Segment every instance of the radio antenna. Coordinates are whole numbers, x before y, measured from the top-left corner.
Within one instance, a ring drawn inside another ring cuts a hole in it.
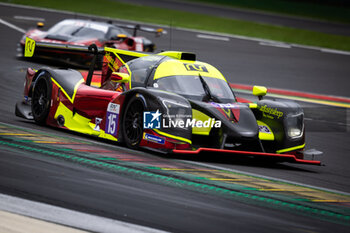
[[[169,46],[169,50],[173,49],[172,48],[172,25],[173,23],[171,18],[170,23],[170,30],[169,37],[170,35],[169,44],[170,42]]]

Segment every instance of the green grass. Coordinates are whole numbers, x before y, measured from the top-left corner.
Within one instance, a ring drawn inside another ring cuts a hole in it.
[[[350,37],[335,35],[292,28],[275,26],[231,19],[191,13],[177,11],[159,8],[134,5],[108,0],[101,0],[97,1],[91,0],[72,0],[8,0],[6,1],[0,0],[8,3],[16,3],[20,4],[65,10],[102,16],[146,22],[173,26],[197,29],[224,33],[241,35],[268,39],[292,43],[324,47],[329,48],[350,51]]]
[[[208,3],[213,4],[218,4],[226,6],[236,7],[254,10],[264,11],[282,14],[312,18],[330,21],[335,21],[339,22],[350,23],[350,2],[347,2],[347,0],[326,0],[321,1],[309,0],[302,0],[304,1],[296,0],[187,0],[187,1]]]

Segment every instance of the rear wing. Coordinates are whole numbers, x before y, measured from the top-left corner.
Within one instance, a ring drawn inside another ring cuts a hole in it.
[[[158,37],[162,35],[162,34],[166,34],[167,32],[161,28],[156,29],[149,27],[142,26],[138,24],[136,25],[128,25],[118,24],[114,23],[113,25],[123,28],[129,29],[133,30],[133,36],[136,37],[137,35],[137,31],[142,31],[152,33],[154,33],[156,37]]]

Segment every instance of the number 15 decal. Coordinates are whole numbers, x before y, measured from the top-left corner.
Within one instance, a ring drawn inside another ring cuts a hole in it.
[[[117,136],[118,122],[119,117],[119,113],[120,105],[115,104],[113,103],[109,103],[106,116],[106,123],[105,132],[108,134],[115,136]]]

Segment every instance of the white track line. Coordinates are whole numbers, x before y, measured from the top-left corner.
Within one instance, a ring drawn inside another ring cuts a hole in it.
[[[1,19],[0,18],[0,23],[11,28],[16,30],[22,33],[23,33],[27,32],[25,30],[14,25]]]
[[[337,50],[331,49],[323,49],[322,47],[321,52],[329,53],[338,54],[346,55],[350,55],[350,52]]]
[[[14,18],[17,19],[23,20],[34,21],[45,21],[45,18],[33,17],[27,16],[23,16],[15,15]]]
[[[262,42],[262,41],[258,43],[263,46],[268,46],[282,48],[291,48],[292,46],[288,44],[280,42]]]
[[[203,34],[197,34],[198,39],[199,38],[206,39],[218,40],[223,41],[229,41],[231,40],[227,37],[216,36]]]
[[[0,194],[0,210],[6,211],[12,213],[33,218],[47,221],[92,232],[103,232],[107,233],[122,232],[129,232],[133,233],[144,232],[152,232],[161,233],[162,231],[151,228],[107,218],[84,213],[47,204],[28,200],[16,197]]]

